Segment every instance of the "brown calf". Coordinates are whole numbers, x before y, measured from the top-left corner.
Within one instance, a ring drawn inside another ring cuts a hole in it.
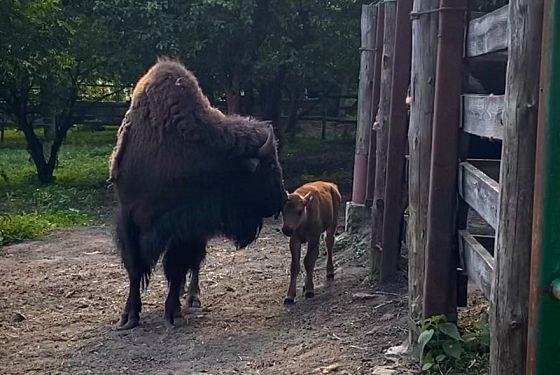
[[[290,194],[282,212],[283,220],[282,232],[290,238],[291,262],[289,287],[283,304],[290,304],[294,303],[297,279],[300,269],[301,244],[307,243],[307,252],[303,262],[306,272],[304,287],[305,298],[310,298],[314,296],[313,272],[319,251],[319,243],[321,234],[326,231],[327,263],[327,280],[334,280],[334,270],[332,256],[334,237],[337,226],[338,211],[341,204],[341,197],[337,185],[327,182],[318,181],[303,185]]]

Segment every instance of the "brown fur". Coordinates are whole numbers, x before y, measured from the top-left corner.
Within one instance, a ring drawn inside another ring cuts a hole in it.
[[[304,289],[306,297],[313,297],[314,293],[313,276],[314,267],[318,254],[320,237],[322,233],[326,232],[327,262],[327,280],[332,280],[334,276],[334,268],[332,260],[332,252],[334,244],[334,237],[337,227],[338,213],[341,203],[341,196],[337,186],[328,182],[318,181],[303,185],[288,195],[288,199],[284,206],[282,214],[283,218],[283,233],[290,237],[291,263],[290,274],[290,282],[285,303],[293,303],[295,298],[297,277],[300,270],[301,244],[308,243],[307,252],[304,261],[306,276]]]
[[[178,62],[161,58],[139,81],[133,92],[131,105],[124,118],[117,136],[117,142],[110,159],[110,181],[114,184],[119,206],[116,225],[117,241],[130,281],[129,297],[120,322],[121,329],[129,329],[137,324],[141,303],[138,289],[141,281],[148,282],[151,269],[163,253],[165,273],[171,285],[165,310],[166,319],[171,322],[179,305],[178,292],[189,269],[193,274],[189,288],[189,301],[198,300],[198,270],[206,252],[206,243],[211,237],[221,234],[235,241],[237,247],[244,247],[255,240],[262,226],[263,218],[279,213],[286,197],[272,129],[268,123],[238,116],[226,116],[211,106],[207,98],[202,92],[194,75]]]

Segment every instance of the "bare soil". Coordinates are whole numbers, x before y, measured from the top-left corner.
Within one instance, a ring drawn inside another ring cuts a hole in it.
[[[295,306],[286,309],[282,303],[287,286],[290,257],[286,238],[281,235],[278,222],[269,222],[265,227],[258,241],[245,250],[235,250],[230,243],[220,239],[212,242],[201,274],[202,308],[185,312],[175,328],[166,328],[163,318],[163,306],[167,285],[161,269],[156,270],[149,288],[143,295],[144,303],[140,326],[132,331],[117,332],[114,328],[126,296],[127,278],[112,242],[109,228],[89,228],[56,233],[41,240],[10,246],[0,250],[0,374],[323,374],[412,374],[418,372],[412,360],[405,356],[386,354],[387,349],[401,344],[407,336],[406,288],[398,287],[389,292],[379,291],[367,281],[367,261],[350,247],[335,253],[335,282],[325,284],[325,259],[321,256],[316,267],[316,297],[308,300],[301,297],[301,286]]]

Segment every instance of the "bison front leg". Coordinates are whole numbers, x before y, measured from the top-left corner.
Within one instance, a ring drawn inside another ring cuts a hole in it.
[[[170,246],[163,261],[165,274],[169,284],[169,289],[165,304],[164,317],[167,322],[171,325],[174,325],[175,318],[181,316],[181,307],[180,300],[181,288],[184,284],[185,276],[187,271],[185,265],[181,259],[181,249],[175,246]]]
[[[286,305],[293,304],[295,300],[297,283],[297,278],[299,274],[300,270],[301,244],[301,242],[294,235],[290,239],[291,262],[290,273],[290,280],[286,298],[285,297],[284,304]]]
[[[310,298],[314,297],[314,288],[313,277],[315,264],[318,256],[319,250],[319,237],[309,239],[307,251],[306,255],[304,259],[304,265],[306,272],[304,287],[304,292],[305,298]]]

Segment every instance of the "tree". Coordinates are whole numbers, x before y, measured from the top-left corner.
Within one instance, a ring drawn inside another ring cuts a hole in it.
[[[31,0],[27,1],[10,2],[9,6],[4,5],[3,19],[0,25],[0,46],[5,52],[0,63],[0,96],[5,101],[7,110],[14,118],[19,129],[24,133],[30,155],[36,167],[39,180],[44,183],[54,181],[53,173],[56,165],[58,153],[69,129],[75,124],[75,104],[79,97],[80,85],[99,75],[99,68],[102,57],[96,53],[96,47],[104,36],[101,29],[94,27],[86,1]],[[36,133],[34,122],[38,114],[51,119],[51,126],[46,126],[42,138]]]

